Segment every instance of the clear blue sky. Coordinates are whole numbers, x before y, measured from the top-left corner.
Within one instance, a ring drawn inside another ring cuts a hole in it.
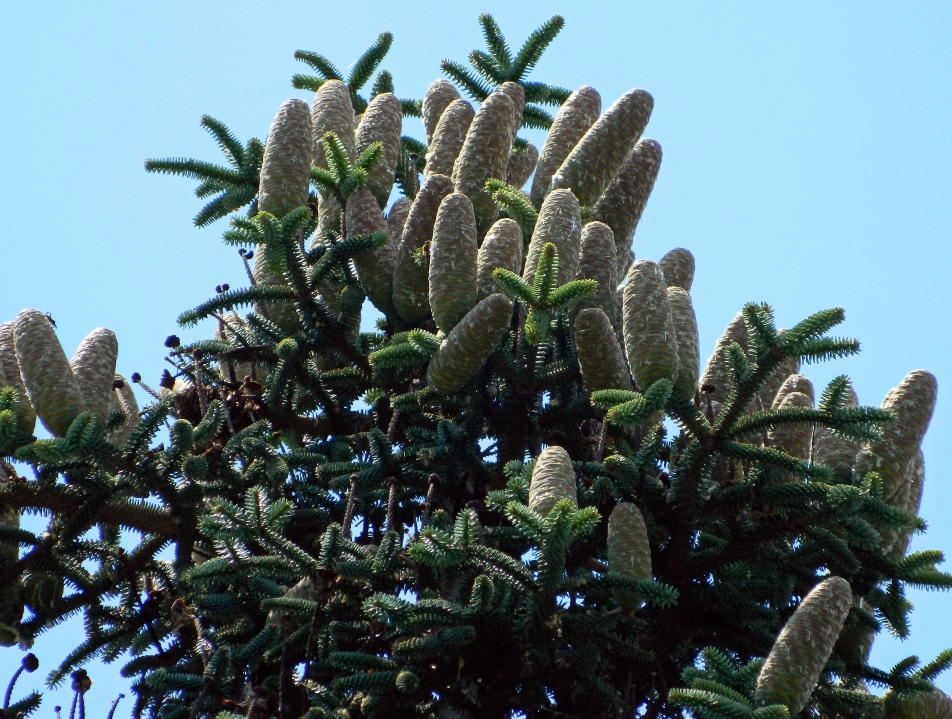
[[[568,25],[540,64],[534,77],[571,88],[591,83],[608,103],[632,86],[648,89],[657,101],[648,131],[664,148],[664,165],[636,239],[636,256],[656,259],[675,246],[689,247],[699,261],[694,294],[705,352],[745,301],[769,301],[785,326],[822,307],[843,306],[848,311],[844,332],[863,340],[861,356],[807,370],[819,385],[840,372],[852,376],[862,401],[874,404],[911,369],[928,368],[940,379],[940,404],[925,444],[928,478],[922,512],[931,528],[913,547],[952,550],[952,527],[942,512],[952,502],[950,289],[952,190],[952,7],[949,3],[529,2],[182,2],[8,3],[0,27],[0,158],[0,191],[7,213],[0,230],[0,322],[31,306],[53,314],[69,352],[93,326],[109,326],[121,340],[120,371],[155,383],[162,368],[163,342],[179,312],[207,298],[222,281],[239,287],[245,276],[235,251],[220,244],[221,224],[199,231],[189,223],[199,206],[188,181],[144,174],[146,157],[187,156],[217,161],[217,149],[197,124],[204,112],[223,120],[243,139],[265,136],[274,111],[287,97],[310,97],[291,88],[288,78],[303,68],[291,57],[295,49],[312,49],[348,66],[382,29],[395,32],[395,44],[386,63],[402,97],[420,97],[445,56],[461,60],[480,43],[476,15],[492,11],[514,43],[555,12],[565,15]],[[885,666],[911,653],[928,660],[952,644],[951,596],[914,592],[913,638],[903,644],[880,637],[873,657]],[[88,700],[98,716],[120,690],[114,668],[91,667],[95,684]],[[76,636],[75,628],[43,637],[37,652],[47,671]],[[20,659],[17,649],[0,649],[0,681],[5,682]],[[51,717],[53,703],[68,705],[68,691],[48,695],[40,716]],[[952,693],[952,674],[939,683]]]

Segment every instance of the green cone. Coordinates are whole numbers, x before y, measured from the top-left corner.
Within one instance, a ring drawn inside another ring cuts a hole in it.
[[[545,517],[559,500],[567,499],[577,506],[577,488],[575,474],[570,457],[564,448],[557,446],[551,446],[542,451],[536,459],[530,482],[528,507]]]
[[[488,296],[476,304],[452,330],[430,361],[427,371],[427,384],[441,394],[450,394],[459,390],[473,377],[493,350],[512,318],[512,302],[503,294],[497,293]]]
[[[497,268],[503,268],[518,274],[522,270],[523,247],[522,231],[518,223],[506,217],[498,220],[491,226],[478,250],[477,259],[477,300],[498,291],[492,273]]]
[[[714,388],[710,393],[710,398],[718,403],[723,403],[729,394],[732,385],[725,355],[726,350],[731,344],[736,343],[746,352],[748,345],[748,337],[746,325],[742,314],[738,313],[731,321],[717,342],[714,351],[709,359],[699,382],[699,388]]]
[[[477,302],[477,248],[476,225],[472,204],[466,194],[454,193],[444,198],[439,208],[434,226],[431,247],[428,279],[429,285],[429,301],[432,314],[438,328],[445,333],[449,332]]]
[[[510,154],[507,167],[506,183],[514,187],[522,188],[533,174],[539,158],[539,151],[533,144],[529,143],[523,147],[515,147]]]
[[[118,352],[118,342],[113,332],[104,328],[97,328],[88,334],[82,341],[70,361],[76,385],[80,392],[86,409],[93,412],[99,422],[104,426],[108,420],[108,409],[113,393],[113,383]]]
[[[14,343],[14,331],[15,323],[11,321],[0,325],[0,376],[2,376],[2,386],[10,386],[15,389],[19,398],[17,413],[17,427],[19,431],[31,436],[35,428],[36,416],[25,387],[22,380]]]
[[[394,248],[388,244],[379,248],[365,250],[353,258],[358,278],[368,297],[377,309],[388,317],[396,315],[393,299],[394,259]],[[346,205],[346,216],[347,236],[367,235],[379,232],[388,233],[388,226],[374,197],[368,189],[354,191],[348,198]]]
[[[602,222],[590,222],[583,227],[581,235],[578,275],[578,279],[593,279],[598,283],[594,294],[581,299],[575,306],[576,313],[588,307],[596,307],[601,309],[614,326],[618,326],[619,305],[617,299],[617,290],[619,282],[615,257],[615,246],[612,230]]]
[[[19,313],[15,321],[14,342],[22,378],[37,415],[45,427],[55,436],[61,437],[65,435],[74,419],[86,409],[81,392],[69,363],[52,326],[44,314],[34,309],[26,309]]]
[[[627,254],[632,245],[633,236],[646,205],[660,168],[662,157],[661,146],[654,140],[644,139],[638,142],[624,160],[623,164],[595,205],[593,215],[595,219],[605,222],[612,228],[615,238],[618,256],[622,265],[627,264]]]
[[[633,264],[629,270],[624,292],[623,325],[625,348],[632,375],[640,388],[645,391],[657,380],[666,379],[673,381],[677,378],[679,369],[678,347],[671,306],[663,275],[657,264],[648,260],[639,260]]]
[[[680,287],[689,292],[691,291],[695,270],[695,258],[691,252],[682,248],[676,248],[665,254],[658,263],[661,268],[668,286]]]
[[[646,525],[642,514],[636,505],[626,502],[621,502],[614,507],[609,517],[607,532],[607,558],[609,571],[615,574],[642,580],[650,580],[652,576],[651,556]],[[619,605],[628,609],[636,609],[640,607],[641,601],[635,592],[617,589],[612,594]]]
[[[546,243],[553,243],[558,251],[558,284],[562,285],[575,279],[578,271],[581,239],[581,216],[578,201],[570,190],[558,190],[550,193],[543,203],[528,248],[525,265],[522,277],[531,285],[534,280],[536,270],[542,249]]]
[[[381,142],[384,151],[369,172],[367,187],[375,197],[381,209],[387,206],[394,181],[394,175],[401,149],[402,110],[400,101],[391,93],[383,93],[376,96],[371,100],[362,116],[356,131],[356,142],[355,153],[358,155],[374,142]]]
[[[312,154],[311,119],[310,111],[305,101],[294,99],[283,102],[272,122],[265,148],[260,177],[258,205],[258,211],[267,212],[280,218],[295,208],[307,205]]]
[[[643,90],[633,89],[622,96],[592,125],[566,158],[552,179],[552,189],[568,188],[573,190],[582,205],[592,207],[619,170],[646,126],[653,107],[653,97]],[[625,240],[616,233],[616,244]]]
[[[587,308],[580,311],[574,321],[574,337],[581,373],[586,389],[590,392],[609,389],[626,390],[631,391],[632,387],[628,368],[613,326],[603,310],[599,308]]]
[[[327,169],[327,164],[322,139],[327,132],[334,132],[341,142],[352,162],[355,158],[356,139],[355,134],[355,116],[350,94],[346,84],[337,80],[328,80],[317,90],[310,110],[312,126],[312,161],[315,166]]]
[[[468,196],[473,204],[480,236],[482,236],[495,219],[497,208],[490,195],[484,188],[488,179],[504,180],[510,151],[515,137],[513,127],[515,108],[511,98],[503,92],[496,90],[486,99],[475,114],[454,167],[453,176],[455,190]]]
[[[783,450],[793,457],[805,461],[810,459],[813,425],[808,423],[777,426],[768,430],[767,435],[770,446]],[[814,408],[814,401],[808,394],[798,391],[791,391],[784,393],[778,404],[775,399],[774,409]]]
[[[532,203],[539,208],[550,189],[552,177],[562,164],[572,150],[597,120],[601,111],[601,97],[593,87],[583,86],[573,92],[559,110],[541,148],[540,155],[530,193]]]
[[[667,290],[675,329],[678,354],[678,375],[673,389],[682,396],[693,400],[696,392],[700,372],[699,359],[699,343],[697,321],[690,294],[684,289],[678,286],[669,286]]]
[[[781,704],[787,706],[792,716],[798,714],[807,704],[843,626],[851,605],[852,595],[849,583],[839,577],[830,577],[813,588],[784,626],[759,674],[755,691],[755,699],[758,705]]]
[[[883,479],[885,501],[895,503],[903,488],[903,471],[907,464],[917,453],[932,416],[936,401],[937,385],[935,377],[927,371],[917,369],[905,377],[899,386],[890,391],[882,403],[882,408],[894,412],[894,419],[883,427],[881,439],[863,446],[857,457],[853,471],[860,477],[871,471],[877,471]]]
[[[453,168],[463,146],[467,132],[473,121],[475,114],[471,104],[463,99],[454,101],[445,111],[436,127],[426,155],[426,165],[424,171],[427,176],[436,174],[452,176]]]
[[[442,200],[453,191],[452,181],[444,175],[430,175],[425,180],[411,205],[402,236],[397,247],[394,274],[393,302],[399,317],[405,322],[412,325],[422,322],[430,315],[428,295],[428,268],[425,261],[421,262],[416,255],[423,246],[431,241],[436,215]]]
[[[446,109],[454,102],[460,99],[460,94],[452,83],[443,79],[438,79],[427,88],[422,103],[422,115],[428,144],[431,144],[438,123]]]
[[[813,439],[812,456],[812,462],[826,465],[836,470],[851,470],[860,447],[860,441],[836,435],[831,429],[821,426],[817,426]],[[849,398],[845,405],[853,407],[858,406],[858,399],[855,391],[851,390]]]
[[[952,698],[944,692],[936,688],[931,692],[902,695],[889,690],[882,696],[885,708],[885,719],[952,719]]]

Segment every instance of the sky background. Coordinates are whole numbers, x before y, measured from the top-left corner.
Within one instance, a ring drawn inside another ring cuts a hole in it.
[[[203,113],[224,120],[242,140],[265,136],[278,105],[290,97],[312,98],[290,87],[289,77],[307,69],[291,57],[297,48],[318,51],[345,68],[385,29],[396,35],[384,67],[393,73],[398,96],[420,98],[446,56],[461,61],[481,43],[477,14],[491,11],[515,45],[553,13],[564,14],[568,24],[531,77],[569,88],[593,84],[607,105],[632,86],[652,92],[656,106],[647,132],[664,147],[663,167],[634,242],[636,257],[657,260],[672,247],[688,247],[698,259],[693,294],[705,358],[728,320],[748,301],[768,301],[785,327],[819,309],[842,305],[848,314],[842,333],[862,340],[861,356],[806,369],[819,387],[840,372],[852,377],[862,402],[876,405],[909,371],[927,367],[939,377],[939,406],[924,445],[928,474],[922,512],[930,528],[912,547],[952,550],[952,525],[943,511],[952,503],[950,286],[952,218],[952,99],[952,3],[891,3],[591,2],[256,2],[5,2],[0,27],[0,193],[6,209],[0,229],[0,322],[31,306],[52,313],[68,355],[93,326],[110,327],[120,340],[119,371],[157,385],[167,335],[176,331],[185,338],[209,334],[212,326],[179,333],[175,316],[211,296],[217,283],[245,283],[241,261],[220,239],[224,222],[199,231],[189,222],[200,207],[189,180],[145,174],[144,159],[174,156],[220,161],[221,155],[197,123]],[[927,661],[952,644],[952,596],[914,591],[913,637],[903,643],[880,636],[872,658],[885,667],[912,653]],[[21,681],[15,698],[34,686],[77,643],[81,626],[74,623],[37,641],[41,670]],[[109,703],[125,686],[114,667],[91,666],[90,716],[104,717]],[[0,648],[0,683],[19,665],[20,650]],[[69,707],[68,690],[50,692],[37,716],[51,717],[54,703]],[[422,122],[409,118],[404,132],[421,136]],[[952,672],[938,683],[952,693]]]

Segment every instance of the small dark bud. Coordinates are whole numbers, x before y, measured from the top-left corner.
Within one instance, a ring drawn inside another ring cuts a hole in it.
[[[31,653],[28,653],[21,659],[22,665],[26,672],[31,673],[39,667],[39,661],[35,654]]]
[[[716,391],[716,386],[710,383],[706,383],[700,387],[702,392],[708,393],[712,393]]]
[[[113,390],[122,390],[125,386],[125,382],[120,379],[114,379],[112,386]]]
[[[247,259],[246,256],[248,251],[244,248],[240,248],[238,251],[239,255],[243,258]]]
[[[670,475],[666,472],[661,472],[659,475],[659,479],[664,482],[668,481]]]
[[[219,284],[218,286],[217,284],[215,289],[216,293],[222,293],[222,285]]]
[[[228,292],[230,289],[230,285],[227,283],[225,283],[221,285],[221,292]]]
[[[192,353],[194,359],[199,361],[203,358],[205,354],[203,350],[197,347]]]
[[[169,335],[166,339],[164,343],[165,347],[172,349],[176,348],[180,346],[181,342],[178,336],[174,335]]]
[[[174,388],[175,381],[168,370],[164,370],[159,383],[161,387],[170,390]]]
[[[141,374],[137,372],[133,372],[135,373],[132,373],[131,378],[130,378],[132,382],[138,384],[141,380]]]
[[[51,315],[51,313],[45,313],[46,318],[47,318],[51,325],[55,328],[57,327],[56,323]]]
[[[253,259],[254,257],[254,252],[249,250],[243,255],[244,259],[249,260]]]

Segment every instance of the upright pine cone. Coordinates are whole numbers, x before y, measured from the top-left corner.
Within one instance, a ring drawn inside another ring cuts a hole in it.
[[[786,424],[769,429],[767,436],[771,446],[783,449],[788,454],[798,459],[806,461],[810,458],[813,429],[812,423],[800,423],[796,424]],[[802,392],[792,391],[785,394],[780,401],[779,405],[775,403],[773,408],[783,410],[796,408],[813,409],[814,403],[810,396]]]
[[[132,387],[125,377],[118,373],[114,375],[108,411],[110,416],[117,411],[121,411],[125,418],[121,424],[109,432],[106,438],[114,447],[122,447],[139,421],[138,406]]]
[[[433,136],[438,123],[447,108],[454,102],[460,99],[460,94],[452,83],[443,79],[437,79],[426,89],[422,103],[422,115],[428,144],[432,143]]]
[[[692,288],[695,271],[695,258],[691,252],[682,248],[676,248],[665,254],[658,263],[664,275],[667,285],[680,287],[689,292]]]
[[[913,694],[898,694],[889,689],[883,696],[885,711],[885,719],[952,719],[952,697],[935,687],[932,692],[921,692]]]
[[[714,351],[708,361],[699,381],[699,385],[712,400],[719,403],[723,403],[729,394],[732,386],[731,376],[728,367],[725,352],[730,345],[737,343],[745,353],[748,347],[748,335],[745,321],[742,314],[738,313],[731,321],[717,342]]]
[[[14,343],[14,333],[15,323],[11,321],[0,325],[0,375],[2,379],[0,385],[13,387],[16,391],[19,399],[17,410],[17,418],[16,425],[18,430],[27,435],[31,435],[35,427],[36,415],[22,380]]]
[[[567,499],[577,506],[577,488],[574,469],[570,457],[564,448],[557,446],[545,448],[537,457],[530,481],[528,507],[545,517],[560,500]]]
[[[76,384],[82,397],[85,408],[93,412],[99,422],[105,426],[109,416],[109,406],[113,396],[113,384],[118,353],[118,342],[114,333],[106,328],[97,328],[88,334],[82,341],[70,361]]]
[[[364,250],[353,258],[359,280],[371,302],[386,316],[396,315],[393,299],[393,285],[395,269],[394,260],[394,248],[388,244],[382,247]],[[348,237],[382,232],[389,238],[388,226],[375,199],[369,190],[363,189],[354,192],[348,197],[346,205],[346,225]]]
[[[517,222],[506,217],[498,220],[491,226],[478,250],[477,261],[477,298],[481,299],[497,290],[492,274],[495,269],[503,268],[518,274],[522,270],[523,260],[523,240],[521,228]]]
[[[37,415],[45,427],[55,436],[61,437],[65,435],[73,421],[86,409],[81,392],[62,347],[50,322],[44,314],[34,309],[27,309],[20,312],[15,321],[14,344],[23,381]]]
[[[588,86],[583,86],[573,92],[559,110],[541,148],[540,155],[530,193],[531,200],[536,207],[540,207],[550,188],[552,177],[585,134],[597,120],[601,111],[601,98],[597,90]]]
[[[469,102],[461,99],[455,101],[445,109],[437,124],[426,154],[425,175],[437,174],[451,176],[454,166],[462,148],[468,131],[476,114]]]
[[[784,626],[759,674],[755,692],[757,705],[782,704],[788,707],[791,716],[799,713],[806,705],[832,652],[835,643],[850,610],[852,595],[849,583],[839,577],[830,577],[813,588]]]
[[[343,82],[335,80],[329,80],[322,85],[315,94],[311,109],[313,151],[311,160],[315,166],[327,169],[327,164],[322,137],[328,132],[334,132],[341,142],[352,162],[355,158],[355,120],[354,111],[349,90]],[[318,232],[321,237],[328,231],[341,231],[341,207],[336,198],[322,191],[318,197]]]
[[[539,151],[533,144],[528,143],[524,146],[516,146],[510,154],[507,169],[506,183],[514,187],[522,188],[532,175],[536,167],[539,157]]]
[[[447,334],[477,302],[477,247],[476,222],[472,204],[467,196],[461,193],[453,193],[444,198],[439,208],[434,226],[429,268],[429,302],[433,317],[439,329]]]
[[[679,368],[677,339],[671,305],[663,275],[657,264],[648,260],[641,260],[634,263],[629,270],[624,292],[623,329],[626,352],[632,375],[642,390],[646,390],[655,382],[661,379],[676,380]]]
[[[597,283],[595,293],[582,299],[575,305],[576,313],[588,307],[598,307],[603,311],[613,326],[617,326],[619,306],[617,300],[617,288],[619,283],[613,234],[608,226],[600,222],[590,222],[583,227],[581,235],[578,276],[581,279],[594,279]]]
[[[592,125],[566,158],[552,179],[552,189],[566,188],[572,189],[581,204],[587,206],[592,206],[618,171],[647,124],[653,107],[653,97],[644,90],[633,89],[621,97]],[[616,242],[621,241],[616,233]]]
[[[502,293],[495,293],[478,302],[452,330],[431,359],[427,371],[427,384],[436,391],[443,394],[450,394],[459,390],[473,377],[488,357],[507,328],[512,317],[512,301]]]
[[[497,87],[497,91],[504,93],[512,100],[514,110],[512,128],[512,136],[514,140],[518,131],[521,127],[525,103],[525,92],[523,87],[520,83],[508,81],[501,84]]]
[[[800,367],[799,358],[790,357],[784,359],[768,376],[758,392],[762,407],[767,410],[773,405],[781,388],[788,378],[799,373]],[[815,399],[815,393],[811,384],[808,394]]]
[[[367,180],[367,186],[383,210],[387,206],[394,181],[394,175],[401,149],[402,110],[400,101],[391,93],[381,93],[372,99],[363,114],[356,131],[356,142],[355,151],[358,155],[374,142],[380,142],[383,147],[383,152],[371,169]]]
[[[699,343],[697,321],[690,294],[683,288],[670,285],[667,290],[671,307],[678,352],[678,372],[674,390],[688,399],[693,399],[695,395],[700,371],[699,362]]]
[[[626,502],[621,502],[614,507],[609,517],[607,532],[607,552],[608,568],[611,573],[642,580],[650,580],[652,576],[651,554],[646,525],[642,514],[636,505]],[[615,589],[613,595],[620,606],[630,609],[637,609],[642,602],[636,593],[627,590]]]
[[[769,407],[779,408],[788,394],[795,393],[801,393],[807,396],[812,404],[815,403],[815,389],[811,380],[807,377],[801,374],[791,373],[780,384]]]
[[[847,473],[851,471],[861,444],[859,440],[843,437],[836,434],[828,428],[819,425],[814,433],[812,452],[812,462],[826,465],[841,473]],[[850,390],[850,395],[845,406],[858,407],[858,398],[854,390]]]
[[[528,248],[523,277],[530,285],[534,280],[536,270],[542,249],[546,243],[553,243],[558,251],[558,285],[564,284],[575,279],[578,269],[581,234],[581,216],[578,201],[570,190],[557,190],[548,195],[542,205]]]
[[[591,392],[608,389],[631,390],[631,381],[626,361],[612,324],[604,311],[598,307],[582,309],[575,318],[574,327],[574,338],[582,377],[586,388]]]

